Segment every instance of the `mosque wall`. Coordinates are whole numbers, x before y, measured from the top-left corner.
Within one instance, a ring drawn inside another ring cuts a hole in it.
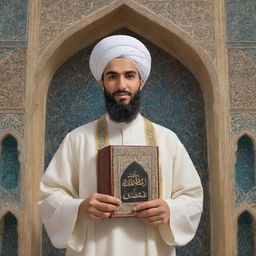
[[[211,248],[203,254],[216,256],[229,255],[254,255],[256,239],[255,230],[256,213],[255,209],[256,195],[255,183],[256,171],[255,157],[256,129],[256,6],[255,0],[131,0],[108,0],[104,1],[94,0],[43,0],[8,0],[0,3],[0,157],[0,256],[19,255],[33,256],[42,254],[42,231],[37,206],[38,186],[44,167],[45,160],[46,106],[48,87],[56,70],[72,56],[104,36],[124,27],[138,34],[180,61],[193,75],[201,87],[204,98],[208,156],[210,205],[208,210],[211,220],[205,224],[211,225]],[[10,192],[3,183],[3,173],[11,173],[9,181],[18,177],[18,187]],[[2,157],[8,151],[19,167],[19,175],[12,174],[15,167]],[[11,148],[17,150],[6,150],[6,139],[12,137],[14,142],[10,142]],[[248,174],[244,180],[243,169]],[[181,251],[179,255],[191,255]],[[51,255],[45,250],[42,255]],[[16,196],[17,188],[20,192],[20,196]]]

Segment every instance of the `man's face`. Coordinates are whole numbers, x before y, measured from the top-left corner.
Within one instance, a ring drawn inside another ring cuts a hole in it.
[[[126,105],[130,103],[131,99],[138,91],[143,83],[141,79],[137,68],[133,62],[128,59],[124,58],[116,58],[109,62],[106,67],[103,73],[103,80],[100,81],[101,85],[105,88],[106,92],[113,96],[116,102],[120,104]]]

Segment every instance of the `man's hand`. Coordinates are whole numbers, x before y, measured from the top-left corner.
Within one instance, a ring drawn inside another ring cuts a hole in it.
[[[117,206],[121,203],[120,200],[114,197],[108,195],[96,193],[95,193],[91,195],[91,196],[87,198],[80,204],[78,212],[78,217],[90,219],[102,219],[109,218],[114,210],[116,210]]]
[[[134,211],[137,217],[143,221],[153,226],[159,226],[159,225],[168,223],[170,214],[170,210],[168,205],[165,201],[161,199],[157,199],[157,200],[148,201],[143,203],[138,204],[134,209]]]

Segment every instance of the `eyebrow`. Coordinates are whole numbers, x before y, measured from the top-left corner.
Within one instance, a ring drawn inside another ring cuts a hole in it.
[[[115,75],[120,73],[113,71],[109,71],[104,75]],[[127,70],[129,71],[125,71],[124,74],[132,73],[134,74],[138,73],[132,70]]]

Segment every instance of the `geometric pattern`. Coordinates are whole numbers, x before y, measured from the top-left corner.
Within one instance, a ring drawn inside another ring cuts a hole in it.
[[[5,130],[10,130],[14,131],[20,135],[23,136],[24,134],[24,114],[0,114],[0,132],[4,131]]]

